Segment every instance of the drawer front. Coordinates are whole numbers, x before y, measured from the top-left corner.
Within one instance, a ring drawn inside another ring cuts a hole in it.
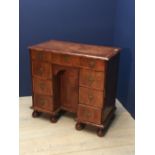
[[[102,117],[101,109],[93,108],[88,106],[82,105],[79,104],[78,109],[78,120],[84,122],[89,122],[97,124],[101,124],[101,115]]]
[[[36,77],[47,79],[51,79],[52,77],[52,68],[50,63],[47,63],[34,61],[32,63],[32,75]]]
[[[79,66],[79,57],[72,56],[63,54],[57,54],[53,53],[52,58],[52,63],[57,64],[69,66],[73,66],[76,67],[74,66]]]
[[[31,50],[31,56],[32,60],[45,61],[51,62],[51,53],[37,50],[38,51],[34,50]]]
[[[104,89],[104,72],[97,72],[90,70],[81,69],[80,72],[80,86],[89,87],[87,88],[92,88],[103,91]]]
[[[88,105],[96,107],[102,108],[103,106],[104,92],[93,90],[87,88],[81,87],[79,89],[79,103],[81,104]]]
[[[34,93],[45,95],[53,95],[53,91],[52,80],[43,80],[36,78],[34,78],[33,81],[33,89]]]
[[[85,68],[92,69],[99,71],[105,71],[105,61],[92,59],[90,58],[80,58],[80,66]]]
[[[53,111],[53,98],[50,96],[36,95],[34,95],[34,106],[40,108],[50,111]]]

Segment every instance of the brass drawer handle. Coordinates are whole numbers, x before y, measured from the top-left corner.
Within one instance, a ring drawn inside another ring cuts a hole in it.
[[[94,83],[94,78],[90,75],[88,78],[89,85],[92,85],[93,81]]]
[[[89,101],[91,102],[92,101],[94,97],[93,94],[88,94]]]
[[[87,111],[86,110],[85,115],[88,119],[91,115],[91,113]]]
[[[45,84],[44,83],[40,83],[40,87],[43,91],[45,88]]]
[[[88,118],[91,116],[91,113],[88,111],[84,109],[83,110],[84,116]]]
[[[89,66],[92,68],[94,68],[96,64],[96,62],[92,60],[91,62],[90,60]]]
[[[44,99],[40,99],[39,102],[39,104],[43,106],[45,104],[45,100]]]
[[[66,63],[67,62],[69,61],[69,56],[65,55],[64,54],[63,59]]]
[[[43,74],[43,68],[41,66],[38,70],[38,74],[41,75]]]
[[[37,57],[38,60],[42,60],[43,58],[43,54],[42,53],[38,53],[37,56]]]

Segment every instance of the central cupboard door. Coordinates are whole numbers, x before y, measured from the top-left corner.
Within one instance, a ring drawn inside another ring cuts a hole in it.
[[[71,67],[69,67],[58,65],[53,65],[53,73],[59,81],[57,81],[60,91],[57,91],[60,93],[56,95],[59,96],[60,100],[61,107],[71,112],[72,112],[76,113],[77,111],[79,96],[79,69]]]

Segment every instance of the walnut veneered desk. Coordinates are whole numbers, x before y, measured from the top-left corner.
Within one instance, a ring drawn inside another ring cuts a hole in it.
[[[118,68],[119,56],[120,48],[115,48],[104,46],[89,45],[62,41],[51,40],[46,42],[29,47],[31,64],[32,85],[33,95],[32,94],[33,102],[33,106],[32,106],[34,110],[32,116],[37,117],[43,112],[51,114],[51,122],[56,122],[63,111],[68,111],[76,114],[76,129],[80,130],[84,128],[85,124],[96,126],[98,128],[97,133],[99,136],[103,136],[105,132],[114,115],[115,107],[116,88]]]

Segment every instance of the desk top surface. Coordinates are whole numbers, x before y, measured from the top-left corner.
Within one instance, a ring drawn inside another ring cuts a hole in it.
[[[50,52],[66,54],[78,56],[81,56],[93,58],[105,60],[108,60],[114,56],[118,53],[119,53],[120,49],[120,48],[111,47],[107,46],[96,45],[92,45],[80,43],[71,42],[65,41],[51,40],[46,42],[45,42],[31,46],[28,48],[35,50],[42,50]]]

